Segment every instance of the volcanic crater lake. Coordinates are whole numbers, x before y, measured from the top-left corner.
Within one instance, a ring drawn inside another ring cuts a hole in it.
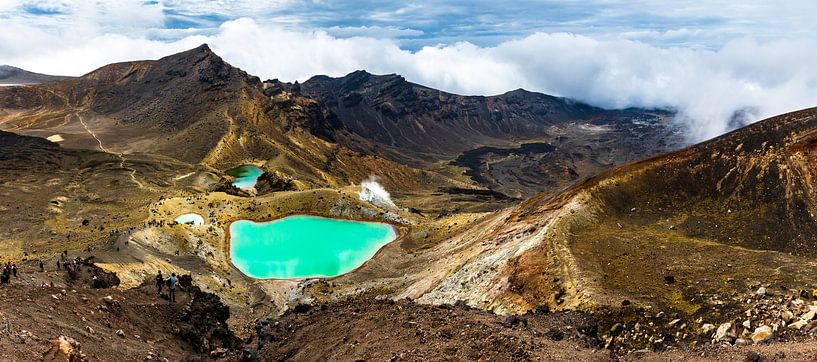
[[[271,278],[281,279],[338,276],[352,271],[374,256],[381,247],[396,239],[395,229],[390,225],[384,223],[355,221],[303,215],[295,215],[268,222],[256,222],[248,220],[238,220],[229,225],[230,237],[230,253],[233,264],[247,276],[260,279]]]
[[[258,178],[263,174],[263,170],[253,165],[242,165],[228,170],[227,169],[226,173],[231,176],[235,177],[235,181],[232,182],[232,185],[236,187],[241,189],[246,188],[250,188],[255,187]]]

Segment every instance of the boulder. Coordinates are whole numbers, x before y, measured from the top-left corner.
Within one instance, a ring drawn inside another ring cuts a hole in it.
[[[732,327],[732,323],[727,322],[720,325],[717,330],[714,337],[715,342],[721,342],[723,341],[730,342],[733,340],[732,339],[729,335],[730,330]]]
[[[735,341],[735,345],[738,346],[743,346],[751,344],[751,341],[744,338],[737,338]]]
[[[760,287],[756,292],[757,295],[761,296],[765,296],[767,293],[767,291],[765,287]]]
[[[806,325],[807,323],[808,325],[808,321],[803,320],[799,320],[797,321],[792,323],[788,325],[789,328],[796,329],[800,329]]]
[[[782,320],[788,323],[789,322],[793,319],[794,319],[794,315],[791,311],[787,310],[781,313],[781,316]]]
[[[707,324],[703,324],[701,328],[703,334],[707,334],[714,330],[715,328],[716,327],[712,324],[706,323]]]
[[[761,343],[768,340],[772,337],[773,333],[772,328],[766,325],[763,325],[757,328],[756,328],[754,332],[752,333],[751,338],[754,343]]]
[[[80,343],[70,337],[65,336],[61,336],[50,342],[50,347],[43,355],[43,362],[76,362],[87,361],[87,357],[81,352]]]

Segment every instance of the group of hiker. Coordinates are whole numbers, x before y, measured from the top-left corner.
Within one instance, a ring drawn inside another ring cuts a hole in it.
[[[176,290],[179,284],[179,280],[176,273],[171,273],[170,277],[165,278],[160,270],[155,278],[155,284],[157,288],[157,295],[161,296],[163,288],[166,286],[168,290],[168,298],[170,302],[176,302]],[[60,257],[56,264],[58,270],[63,269],[70,272],[75,272],[79,271],[83,260],[78,256],[73,259],[68,258],[68,253],[66,251],[60,254]],[[15,262],[9,261],[2,267],[0,275],[0,284],[9,284],[12,276],[18,279],[18,268]],[[92,288],[99,288],[102,284],[100,279],[95,274],[92,279]],[[45,272],[45,265],[43,260],[39,260],[39,268],[41,272]],[[45,288],[50,286],[53,287],[53,281],[49,284],[42,282],[41,287]]]
[[[163,287],[167,285],[169,293],[168,297],[170,302],[176,302],[176,290],[178,282],[178,279],[175,273],[171,273],[171,276],[165,279],[163,276],[161,271],[159,271],[155,278],[155,281],[157,289],[157,295],[161,296]]]
[[[63,269],[67,271],[79,271],[82,264],[82,259],[78,256],[73,259],[68,258],[68,253],[69,252],[65,251],[60,254],[60,259],[56,262],[58,270]],[[44,267],[41,260],[40,265],[41,271],[44,270]]]
[[[68,250],[61,252],[60,257],[56,262],[57,270],[63,269],[70,272],[79,272],[82,264],[82,258],[78,256],[72,259],[68,257]],[[9,261],[5,264],[4,264],[0,273],[0,284],[10,284],[12,277],[18,278],[18,268],[15,262]],[[40,272],[45,272],[45,261],[41,259],[38,262]],[[42,287],[49,285],[43,282]],[[53,286],[53,282],[49,284]]]
[[[3,266],[2,272],[0,275],[0,284],[10,284],[11,276],[18,277],[18,270],[15,262],[9,261]]]

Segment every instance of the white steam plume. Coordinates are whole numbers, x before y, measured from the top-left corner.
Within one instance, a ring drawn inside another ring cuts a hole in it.
[[[369,176],[367,179],[361,182],[361,189],[358,193],[361,200],[368,202],[385,209],[391,209],[396,208],[396,206],[391,199],[389,193],[382,185],[377,182],[377,176]]]

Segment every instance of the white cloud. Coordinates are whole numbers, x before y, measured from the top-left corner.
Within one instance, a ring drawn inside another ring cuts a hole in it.
[[[229,17],[238,16],[250,16],[256,14],[269,12],[293,5],[298,0],[266,0],[262,1],[254,0],[164,0],[163,2],[167,7],[178,9],[179,11],[189,15],[205,15],[218,14]]]
[[[690,140],[701,140],[727,131],[730,117],[737,110],[753,107],[758,118],[817,105],[817,69],[811,65],[817,54],[817,40],[783,40],[759,42],[748,38],[733,40],[717,50],[697,49],[682,47],[660,48],[637,41],[583,36],[563,33],[538,33],[490,47],[481,47],[467,42],[425,47],[413,52],[401,49],[397,40],[362,36],[339,38],[324,31],[294,30],[259,23],[249,18],[224,23],[210,35],[194,34],[175,41],[149,40],[139,35],[108,34],[95,27],[89,27],[77,35],[63,34],[57,28],[48,30],[11,20],[0,32],[0,62],[48,73],[78,75],[110,62],[159,57],[207,43],[229,62],[263,78],[302,81],[316,74],[341,76],[360,68],[376,73],[398,73],[415,82],[453,92],[468,94],[496,94],[520,87],[578,99],[604,107],[675,107],[681,111],[678,120],[689,126]]]
[[[394,38],[424,35],[422,31],[413,29],[389,26],[350,26],[346,27],[332,26],[334,27],[323,28],[320,30],[324,30],[330,34],[337,37],[367,36],[377,38]]]

